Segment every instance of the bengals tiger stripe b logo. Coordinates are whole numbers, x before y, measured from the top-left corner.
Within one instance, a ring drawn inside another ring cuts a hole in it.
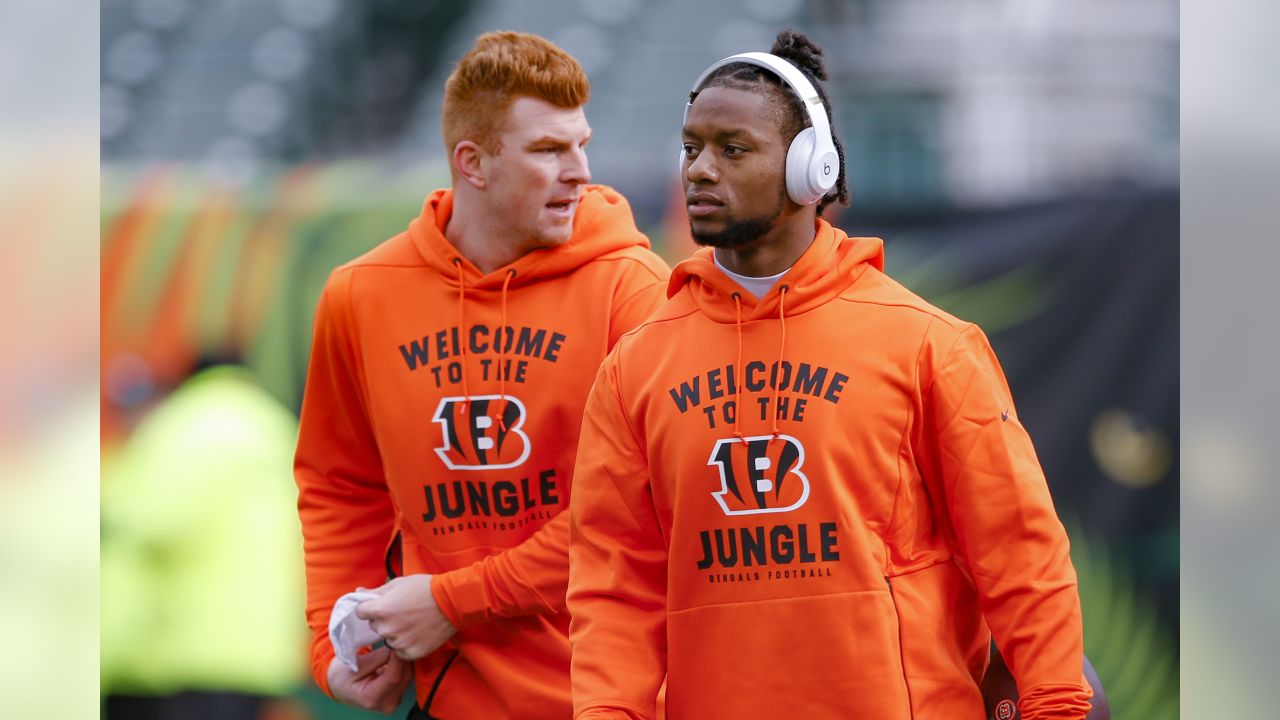
[[[809,480],[801,470],[804,462],[804,449],[799,440],[788,435],[720,439],[713,449],[707,464],[718,468],[720,479],[720,489],[712,495],[726,515],[742,515],[787,512],[801,507],[807,501],[810,491]]]
[[[522,428],[526,418],[526,408],[520,400],[512,396],[487,395],[483,396],[441,398],[432,420],[441,425],[443,445],[434,450],[450,470],[483,470],[513,468],[525,462],[531,451],[531,441]]]

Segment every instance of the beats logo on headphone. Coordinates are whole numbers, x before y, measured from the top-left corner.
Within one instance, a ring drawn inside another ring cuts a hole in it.
[[[792,141],[786,157],[786,188],[791,200],[802,205],[810,205],[819,201],[836,186],[840,166],[825,108],[817,91],[800,70],[784,59],[768,53],[748,52],[727,57],[711,65],[700,75],[691,88],[691,99],[685,107],[685,121],[695,95],[700,91],[709,76],[723,66],[734,63],[745,63],[765,68],[775,73],[798,95],[810,121],[810,126],[801,130]],[[683,173],[683,151],[680,157],[680,168]]]

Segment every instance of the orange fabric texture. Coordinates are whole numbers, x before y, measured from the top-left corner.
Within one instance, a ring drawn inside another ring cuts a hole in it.
[[[570,241],[558,248],[536,250],[486,275],[459,254],[442,234],[452,213],[452,191],[435,191],[407,230],[332,273],[318,305],[295,466],[307,564],[307,619],[313,633],[312,668],[316,682],[327,692],[326,672],[334,653],[327,636],[327,622],[335,599],[359,586],[375,587],[385,583],[384,556],[396,532],[401,534],[403,574],[435,574],[432,591],[443,612],[459,630],[450,643],[415,665],[418,703],[431,699],[431,715],[448,718],[566,718],[570,713],[566,608],[568,507],[581,414],[596,368],[620,336],[640,323],[662,301],[668,270],[636,228],[626,199],[604,186],[585,186]]]
[[[621,341],[602,366],[586,408],[571,513],[569,590],[575,717],[650,719],[665,676],[667,717],[946,720],[985,717],[979,685],[992,632],[1019,683],[1026,720],[1085,717],[1090,692],[1082,677],[1082,619],[1068,543],[1027,433],[1019,422],[1004,376],[981,330],[932,307],[884,275],[881,240],[849,237],[819,219],[813,245],[758,303],[715,267],[708,249],[675,267],[666,306]]]

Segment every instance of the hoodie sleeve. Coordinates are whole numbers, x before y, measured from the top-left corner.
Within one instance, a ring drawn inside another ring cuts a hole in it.
[[[458,629],[499,619],[534,614],[554,614],[563,610],[567,577],[568,515],[562,511],[519,545],[485,558],[468,566],[436,575],[432,584],[432,595],[443,614]]]
[[[1019,709],[1024,720],[1083,720],[1092,693],[1082,674],[1083,650],[1082,623],[1075,571],[1069,558],[1067,537],[1054,509],[1048,488],[1029,437],[1016,416],[1005,377],[983,333],[971,324],[960,333],[936,370],[922,372],[922,381],[928,383],[922,395],[922,418],[915,441],[921,449],[920,466],[943,524],[950,526],[961,559],[976,586],[985,618],[1020,690]]]
[[[472,565],[438,575],[432,586],[434,599],[447,619],[458,629],[500,618],[534,614],[553,614],[563,610],[568,574],[569,517],[563,512],[519,545],[486,558]],[[666,277],[670,272],[658,257],[646,251],[631,270],[622,274],[615,285],[608,337],[608,349],[612,349],[620,337],[640,324],[665,300]]]
[[[666,670],[666,609],[667,549],[654,506],[645,454],[623,408],[618,381],[615,351],[600,370],[587,403],[577,462],[577,479],[571,504],[569,594],[572,691],[576,720],[603,718],[646,720],[655,717],[655,701]]]
[[[362,390],[364,386],[350,312],[350,283],[353,272],[337,272],[330,278],[317,308],[293,471],[299,492],[298,503],[304,542],[307,593],[306,616],[312,633],[311,654],[312,673],[317,685],[328,695],[327,669],[335,654],[328,637],[328,620],[337,598],[359,586],[377,587],[385,581],[383,554],[393,532],[394,514]]]

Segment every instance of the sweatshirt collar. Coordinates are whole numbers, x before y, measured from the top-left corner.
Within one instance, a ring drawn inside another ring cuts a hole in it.
[[[410,223],[408,235],[426,264],[440,274],[444,282],[452,286],[459,284],[458,261],[462,266],[462,280],[470,290],[499,290],[508,281],[513,288],[552,276],[570,272],[605,254],[633,246],[650,248],[648,239],[636,228],[629,204],[619,193],[604,185],[586,185],[574,218],[572,237],[568,242],[556,247],[536,249],[486,274],[459,253],[443,234],[453,213],[454,195],[452,189],[438,189],[426,198],[421,214]]]
[[[744,322],[778,316],[781,292],[786,288],[786,315],[791,316],[801,314],[826,303],[855,282],[869,266],[883,271],[883,242],[878,238],[851,238],[819,217],[815,225],[815,237],[809,247],[768,293],[757,299],[746,293],[742,297],[742,318]],[[741,288],[715,265],[712,248],[703,248],[675,267],[668,285],[668,296],[673,296],[686,288],[699,308],[710,318],[718,322],[737,322],[733,292],[741,292]]]

